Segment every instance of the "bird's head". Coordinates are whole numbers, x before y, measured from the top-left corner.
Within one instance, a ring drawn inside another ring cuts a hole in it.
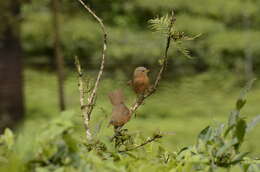
[[[146,75],[149,71],[147,68],[143,67],[137,67],[134,72],[134,76],[144,75],[145,74]]]

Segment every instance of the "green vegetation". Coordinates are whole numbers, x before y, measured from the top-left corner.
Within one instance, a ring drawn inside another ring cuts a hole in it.
[[[104,20],[108,33],[108,59],[101,82],[90,126],[95,139],[86,143],[80,109],[76,72],[73,57],[79,56],[88,79],[95,77],[102,45],[102,35],[97,23],[85,12],[77,1],[63,0],[61,8],[61,37],[62,53],[65,57],[66,69],[65,94],[67,110],[60,114],[58,108],[58,85],[54,70],[52,17],[50,7],[50,0],[33,0],[22,5],[21,42],[26,55],[24,72],[26,107],[26,119],[12,131],[8,128],[0,137],[0,171],[17,172],[38,172],[119,171],[140,172],[151,171],[190,172],[194,171],[203,172],[260,172],[260,125],[256,125],[260,120],[259,114],[260,84],[256,81],[251,91],[247,93],[251,85],[250,81],[240,95],[241,89],[252,76],[248,76],[251,70],[257,77],[259,73],[260,37],[259,11],[260,1],[254,0],[198,0],[194,1],[182,0],[134,0],[130,1],[110,0],[98,0],[88,2],[92,9]],[[155,80],[155,76],[162,61],[162,57],[166,40],[152,30],[165,34],[165,28],[173,41],[169,53],[167,69],[156,93],[149,97],[123,129],[114,136],[113,128],[108,128],[112,107],[107,96],[109,92],[122,87],[129,107],[137,97],[127,84],[134,68],[138,66],[145,66],[151,70],[151,80]],[[169,29],[169,18],[165,14],[169,13],[173,8],[176,14],[176,27]],[[180,40],[190,40],[196,37],[194,41],[180,42]],[[2,2],[1,9],[6,7]]]
[[[222,70],[235,71],[237,75],[242,76],[238,79],[243,81],[247,51],[253,56],[253,66],[255,74],[259,74],[259,68],[257,68],[260,62],[256,57],[260,55],[259,44],[260,40],[259,23],[259,1],[251,0],[246,1],[238,0],[202,0],[198,1],[178,0],[164,0],[160,1],[154,0],[145,0],[123,1],[118,0],[110,1],[104,1],[98,0],[94,2],[89,1],[90,5],[99,16],[104,19],[104,23],[108,28],[109,38],[109,46],[108,57],[109,55],[108,69],[112,72],[119,70],[124,72],[138,65],[142,64],[148,67],[152,67],[157,64],[157,60],[160,55],[164,44],[164,40],[149,31],[147,21],[159,15],[164,15],[174,8],[177,18],[176,24],[177,28],[191,36],[202,33],[202,36],[194,42],[186,44],[191,52],[193,60],[186,60],[181,53],[173,53],[169,55],[172,57],[179,57],[170,61],[169,66],[168,74],[172,76],[185,76],[212,70]],[[101,41],[100,31],[91,17],[86,14],[84,10],[77,1],[66,1],[62,2],[62,13],[61,32],[62,46],[66,61],[67,66],[73,67],[72,57],[76,54],[80,57],[85,57],[86,61],[81,63],[87,63],[90,69],[96,68],[98,61],[94,59],[99,53]],[[37,0],[33,0],[32,3],[24,5],[23,10],[24,21],[22,25],[23,30],[22,34],[23,46],[28,56],[27,59],[31,64],[53,64],[53,59],[49,57],[52,55],[52,40],[51,15],[48,7],[49,0],[41,1]],[[128,64],[127,67],[119,68],[123,64]]]
[[[111,106],[106,95],[112,88],[125,87],[125,78],[120,75],[115,79],[119,82],[109,79],[103,80],[99,95],[96,109],[93,114],[92,131],[97,134],[96,138],[100,139],[101,143],[96,143],[94,150],[88,152],[89,146],[85,146],[85,138],[79,108],[79,97],[77,88],[76,73],[69,75],[66,82],[66,88],[68,97],[67,101],[70,110],[60,114],[57,109],[57,100],[50,97],[56,97],[56,78],[50,73],[27,70],[25,74],[27,103],[27,118],[25,122],[17,131],[14,138],[8,130],[2,138],[0,171],[27,171],[32,168],[38,171],[51,171],[55,170],[66,171],[114,171],[168,171],[173,168],[180,171],[191,171],[195,168],[201,168],[202,172],[211,166],[207,166],[210,157],[207,152],[212,152],[210,144],[206,149],[200,146],[213,143],[209,139],[215,139],[214,133],[222,128],[221,137],[226,129],[221,124],[228,119],[230,111],[235,108],[234,100],[238,97],[240,89],[233,89],[235,82],[227,81],[226,78],[216,77],[212,78],[213,74],[206,74],[191,78],[185,78],[177,83],[173,82],[162,83],[159,92],[146,101],[137,114],[124,128],[128,129],[128,133],[134,140],[134,144],[139,144],[155,133],[166,133],[162,138],[139,149],[126,153],[117,153],[112,143],[109,141],[113,134],[113,128],[107,128],[111,110]],[[239,119],[249,122],[258,114],[259,86],[257,81],[248,96],[247,106],[243,108]],[[241,147],[241,153],[250,152],[249,157],[260,157],[259,146],[259,125],[247,134]],[[225,149],[219,145],[216,149],[221,153],[233,152],[233,144],[226,144]],[[128,98],[127,103],[131,104],[135,97],[129,87],[125,92]],[[243,160],[243,164],[253,164],[260,162],[247,158]],[[230,156],[231,161],[242,158],[244,154]],[[231,130],[225,142],[230,142],[234,131]],[[251,171],[257,171],[257,166],[250,166]],[[232,171],[239,171],[240,167],[235,165]],[[201,130],[203,130],[198,139],[196,144],[196,137]],[[212,137],[206,136],[210,129]],[[208,124],[212,127],[205,129]],[[185,166],[178,166],[183,162]],[[222,171],[221,167],[215,171]],[[223,162],[221,158],[216,161]],[[2,147],[5,145],[10,148]],[[200,145],[198,149],[197,142]]]

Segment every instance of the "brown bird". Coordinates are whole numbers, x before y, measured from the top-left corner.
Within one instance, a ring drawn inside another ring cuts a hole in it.
[[[149,88],[150,87],[149,78],[147,74],[150,71],[147,68],[143,67],[137,67],[134,72],[132,81],[130,81],[130,83],[132,86],[136,94],[141,95],[143,95]]]
[[[112,116],[109,125],[113,125],[116,130],[119,129],[131,119],[131,115],[130,111],[126,105],[124,103],[124,99],[122,90],[116,90],[112,92],[108,94],[108,96],[110,100],[112,105],[113,105],[112,114]]]

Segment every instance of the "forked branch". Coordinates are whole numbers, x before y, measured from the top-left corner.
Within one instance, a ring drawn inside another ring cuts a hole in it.
[[[89,121],[90,119],[88,113],[88,109],[84,102],[85,95],[84,84],[83,75],[81,67],[80,62],[77,56],[75,56],[75,64],[77,69],[78,75],[78,87],[80,95],[80,102],[82,114],[82,117],[84,125],[86,136],[87,140],[91,140],[92,138],[92,137],[89,126]]]
[[[84,86],[83,84],[82,73],[80,69],[80,73],[79,70],[80,68],[81,70],[80,63],[78,59],[76,58],[75,57],[75,61],[78,71],[79,77],[79,83],[80,100],[82,112],[82,115],[84,119],[84,124],[86,131],[86,136],[89,141],[91,138],[91,133],[89,127],[89,123],[94,106],[97,93],[97,91],[101,78],[104,69],[106,56],[107,42],[107,33],[104,25],[101,19],[81,0],[78,0],[82,5],[98,22],[102,30],[103,34],[103,46],[102,53],[101,62],[98,74],[93,88],[90,93],[89,97],[87,99],[87,104],[84,104],[84,98],[85,100],[84,93]],[[82,87],[81,89],[80,87],[81,85]]]

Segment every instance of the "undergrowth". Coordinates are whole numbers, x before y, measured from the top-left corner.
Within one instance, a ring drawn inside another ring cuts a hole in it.
[[[181,148],[177,151],[166,149],[160,141],[169,134],[157,131],[150,137],[145,136],[141,133],[135,133],[125,129],[116,135],[97,137],[91,142],[86,143],[85,139],[78,136],[77,129],[77,124],[74,119],[74,113],[70,111],[65,112],[61,115],[47,123],[40,131],[36,138],[25,139],[22,146],[19,137],[15,136],[10,129],[6,129],[4,133],[0,138],[0,172],[11,171],[20,171],[18,172],[29,171],[43,172],[52,171],[58,172],[67,171],[140,171],[164,171],[181,172],[198,171],[202,172],[225,171],[257,172],[260,168],[260,160],[256,158],[251,158],[248,156],[250,152],[244,152],[240,150],[241,146],[244,142],[245,137],[254,127],[260,119],[259,115],[250,122],[246,121],[245,117],[240,114],[242,109],[246,103],[246,95],[252,84],[251,81],[244,89],[236,102],[234,110],[232,110],[227,121],[222,123],[205,127],[198,135],[196,140],[196,144]],[[27,151],[23,151],[27,147]]]

